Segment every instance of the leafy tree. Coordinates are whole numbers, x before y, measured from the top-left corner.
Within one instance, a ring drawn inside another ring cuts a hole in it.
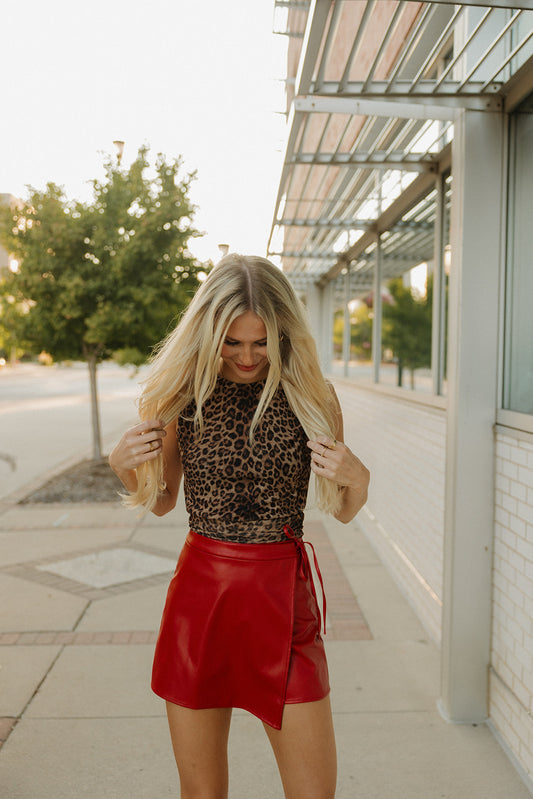
[[[351,345],[352,349],[360,359],[368,359],[371,354],[372,330],[372,318],[370,310],[366,302],[360,302],[355,309],[352,315],[352,322]]]
[[[15,302],[14,296],[9,294],[5,288],[7,279],[4,275],[0,274],[0,356],[7,358],[16,356],[16,352],[22,343],[17,338],[15,330],[18,327],[20,315],[24,312],[20,305]]]
[[[372,334],[372,320],[367,303],[360,301],[351,312],[350,317],[350,358],[366,359],[370,357]],[[335,313],[333,329],[333,337],[335,352],[341,358],[343,351],[344,317],[344,311],[342,310]]]
[[[431,280],[428,279],[426,297],[419,297],[403,285],[402,278],[395,278],[388,283],[388,288],[393,299],[391,303],[383,305],[383,319],[382,342],[383,347],[391,349],[398,360],[398,385],[402,386],[402,371],[404,367],[409,369],[411,377],[411,388],[414,388],[414,370],[418,368],[429,367],[431,363],[432,288]]]
[[[93,428],[93,458],[101,458],[101,445],[96,376],[98,363],[120,350],[137,364],[146,358],[150,350],[167,332],[170,322],[186,305],[198,284],[197,274],[201,267],[187,251],[189,238],[199,235],[193,226],[194,208],[188,196],[194,173],[181,177],[181,159],[168,161],[160,154],[155,161],[155,177],[149,178],[148,148],[143,147],[128,170],[109,159],[105,163],[105,179],[92,181],[93,197],[91,203],[68,202],[61,189],[51,182],[43,192],[31,189],[27,201],[0,210],[0,240],[19,262],[19,271],[7,277],[2,290],[5,297],[13,297],[12,303],[26,311],[12,318],[16,338],[31,344],[37,351],[46,350],[56,359],[84,359],[88,364],[91,389]]]

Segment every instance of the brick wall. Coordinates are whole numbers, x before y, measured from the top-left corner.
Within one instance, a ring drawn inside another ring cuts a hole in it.
[[[446,415],[443,409],[413,402],[357,386],[347,381],[335,380],[335,386],[343,409],[346,442],[371,470],[371,483],[367,507],[359,513],[358,520],[379,555],[403,590],[432,638],[440,644],[442,597],[444,487]]]
[[[498,427],[496,434],[495,485],[495,523],[493,589],[493,624],[491,668],[490,713],[492,725],[529,776],[533,778],[533,504],[533,435]]]

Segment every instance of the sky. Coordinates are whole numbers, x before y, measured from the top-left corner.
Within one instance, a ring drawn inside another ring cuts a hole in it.
[[[81,3],[70,0],[27,0],[23,3],[3,3],[0,12],[2,67],[0,74],[0,192],[26,198],[28,185],[41,190],[51,181],[63,187],[69,199],[90,200],[90,179],[102,178],[104,154],[115,155],[114,140],[124,140],[123,167],[133,161],[141,144],[149,144],[153,156],[162,151],[169,159],[182,156],[186,172],[198,171],[190,196],[198,208],[194,223],[207,235],[191,241],[190,249],[201,261],[219,258],[218,244],[227,243],[234,252],[265,255],[281,168],[285,129],[284,104],[284,37],[273,34],[274,0],[97,0]]]

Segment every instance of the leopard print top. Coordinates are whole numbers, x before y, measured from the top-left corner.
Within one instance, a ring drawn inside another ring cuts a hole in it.
[[[221,540],[243,543],[262,543],[286,540],[282,526],[289,524],[297,536],[301,536],[310,474],[310,452],[306,445],[307,437],[299,421],[291,409],[283,389],[279,387],[255,433],[254,445],[250,447],[249,436],[250,425],[265,382],[237,383],[220,377],[213,393],[205,403],[203,409],[205,428],[201,438],[196,439],[193,421],[195,402],[191,403],[178,420],[177,433],[184,471],[185,498],[191,529],[200,534]]]

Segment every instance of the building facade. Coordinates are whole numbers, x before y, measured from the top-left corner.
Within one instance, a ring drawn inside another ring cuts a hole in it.
[[[288,134],[269,247],[308,306],[325,370],[333,375],[345,410],[347,437],[373,472],[369,501],[357,518],[441,650],[441,714],[452,722],[488,722],[524,777],[533,787],[533,341],[531,229],[533,214],[533,6],[531,2],[416,2],[412,0],[276,0],[276,28],[288,36],[287,85]],[[412,308],[399,329],[400,298]]]

